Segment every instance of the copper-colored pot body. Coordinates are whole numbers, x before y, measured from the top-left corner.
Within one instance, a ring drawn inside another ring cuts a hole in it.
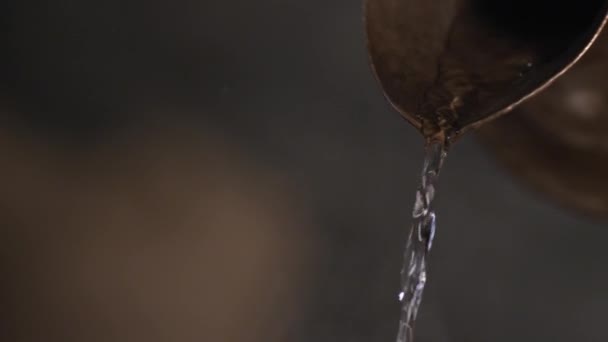
[[[507,116],[484,126],[478,131],[478,135],[498,159],[502,163],[517,177],[529,185],[545,193],[565,206],[596,216],[608,216],[608,31],[605,31],[582,59],[552,85]]]

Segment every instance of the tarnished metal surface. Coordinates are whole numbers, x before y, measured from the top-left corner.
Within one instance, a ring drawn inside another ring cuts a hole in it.
[[[576,62],[594,40],[605,22],[608,3],[602,0],[581,0],[574,6],[561,2],[535,0],[496,1],[492,0],[367,0],[365,4],[365,17],[368,46],[372,67],[388,99],[401,114],[427,137],[438,135],[450,138],[508,111],[547,85]]]

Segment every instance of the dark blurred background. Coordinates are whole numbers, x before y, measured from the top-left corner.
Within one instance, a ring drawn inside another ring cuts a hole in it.
[[[66,0],[58,2],[5,0],[0,6],[0,118],[0,246],[0,340],[14,341],[393,341],[397,329],[399,272],[423,150],[422,138],[390,109],[369,71],[364,44],[360,2],[339,0],[175,1]],[[417,329],[418,341],[605,341],[604,314],[608,309],[607,224],[588,220],[553,205],[513,180],[471,136],[453,147],[442,175],[438,207],[439,229],[431,261],[430,278]]]

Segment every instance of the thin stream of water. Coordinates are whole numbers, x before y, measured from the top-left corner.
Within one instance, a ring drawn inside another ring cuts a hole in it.
[[[421,184],[416,193],[416,199],[412,215],[413,223],[406,246],[404,258],[404,263],[401,273],[401,290],[399,297],[402,304],[397,342],[413,342],[414,326],[427,278],[427,257],[432,245],[436,227],[436,217],[433,207],[437,181],[443,162],[447,154],[445,146],[441,141],[427,144]]]

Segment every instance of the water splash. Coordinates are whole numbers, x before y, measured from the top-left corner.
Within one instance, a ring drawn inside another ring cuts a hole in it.
[[[416,199],[412,215],[413,223],[406,246],[404,258],[404,264],[401,274],[401,291],[399,297],[402,304],[397,342],[413,342],[414,325],[422,297],[427,278],[427,255],[431,249],[436,227],[436,217],[433,207],[437,181],[442,164],[447,154],[443,143],[437,142],[427,145],[421,184],[416,193]]]

